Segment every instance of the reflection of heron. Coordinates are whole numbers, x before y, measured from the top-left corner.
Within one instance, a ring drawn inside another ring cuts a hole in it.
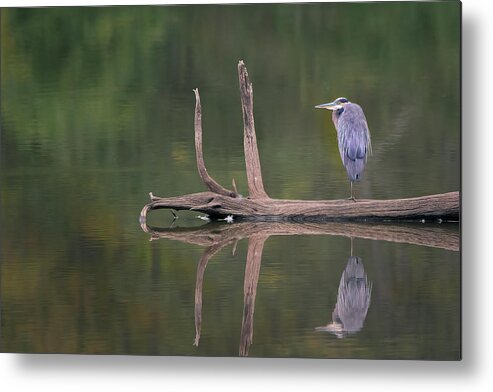
[[[337,131],[338,144],[340,155],[347,172],[350,181],[351,191],[350,199],[355,201],[353,194],[353,182],[360,180],[366,161],[368,155],[371,155],[371,142],[370,133],[365,116],[361,107],[354,103],[349,102],[348,99],[341,97],[332,102],[315,106],[315,108],[328,109],[333,111],[332,118]]]
[[[361,258],[356,256],[350,256],[340,281],[336,305],[332,313],[332,322],[325,326],[316,328],[317,331],[326,331],[334,333],[337,337],[342,338],[349,334],[359,331],[362,327],[370,304],[372,285],[370,281],[368,281]]]

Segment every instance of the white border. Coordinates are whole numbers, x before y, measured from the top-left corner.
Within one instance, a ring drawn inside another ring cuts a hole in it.
[[[491,162],[493,141],[492,112],[493,28],[491,0],[463,0],[463,156],[463,220],[463,358],[462,362],[358,361],[324,360],[154,357],[25,355],[0,354],[0,386],[4,391],[97,391],[101,390],[136,391],[142,390],[179,391],[197,390],[204,391],[325,391],[330,392],[339,390],[391,392],[422,391],[487,391],[493,384],[492,356],[493,262],[488,246],[491,240],[488,231],[493,220],[491,212],[492,178]],[[2,6],[88,5],[116,4],[163,4],[167,1],[48,1],[2,0]],[[177,3],[202,3],[198,1],[182,1]],[[214,3],[230,3],[238,1],[214,1]]]

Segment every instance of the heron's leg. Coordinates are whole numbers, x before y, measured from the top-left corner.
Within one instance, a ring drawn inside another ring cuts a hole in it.
[[[348,199],[348,200],[352,200],[352,201],[356,202],[356,200],[353,195],[353,183],[354,182],[350,181],[350,192],[351,194],[349,198]]]

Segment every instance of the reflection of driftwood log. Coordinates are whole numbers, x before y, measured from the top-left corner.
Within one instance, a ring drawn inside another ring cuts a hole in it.
[[[151,193],[151,202],[142,208],[141,221],[145,221],[148,210],[164,208],[179,210],[195,210],[203,212],[214,218],[228,215],[259,220],[282,219],[355,220],[415,220],[428,219],[459,220],[459,192],[455,192],[412,198],[392,200],[359,200],[355,202],[347,200],[330,200],[311,201],[270,199],[264,189],[255,131],[253,111],[253,90],[245,64],[240,60],[238,68],[244,127],[244,148],[249,197],[242,197],[237,191],[233,179],[233,190],[229,190],[220,185],[209,175],[205,166],[202,149],[202,116],[200,98],[198,89],[194,90],[196,99],[195,116],[195,144],[198,172],[209,192],[205,192],[166,198],[156,197]]]
[[[346,222],[313,223],[277,222],[239,222],[232,225],[212,222],[203,226],[192,228],[175,228],[171,229],[155,228],[142,224],[142,229],[151,235],[151,239],[165,238],[208,247],[220,244],[226,245],[259,233],[267,236],[276,235],[332,235],[412,244],[440,248],[455,251],[459,251],[460,239],[456,224],[427,225],[419,224],[362,223]]]
[[[248,356],[249,350],[253,340],[253,319],[256,293],[264,243],[272,235],[337,235],[415,244],[459,251],[459,236],[456,224],[446,224],[434,226],[412,225],[347,223],[306,223],[284,222],[240,222],[232,225],[213,222],[200,227],[190,228],[174,228],[166,229],[149,227],[144,221],[141,226],[143,230],[151,235],[151,241],[163,238],[175,240],[206,247],[198,263],[195,292],[195,336],[194,345],[198,346],[200,341],[202,322],[202,295],[205,270],[211,257],[229,244],[234,244],[234,250],[238,241],[245,238],[249,239],[244,281],[244,305],[239,352],[240,356]],[[350,327],[344,327],[349,331]]]
[[[212,222],[201,227],[164,229],[160,228],[152,228],[143,223],[142,229],[151,235],[151,241],[163,238],[175,240],[206,247],[198,263],[195,292],[195,327],[196,331],[194,345],[199,346],[202,322],[202,295],[205,270],[210,258],[226,246],[232,243],[235,249],[237,241],[245,238],[249,239],[244,280],[244,303],[239,352],[240,356],[247,356],[253,340],[253,319],[257,286],[264,243],[272,235],[336,235],[414,244],[447,249],[455,251],[459,251],[459,233],[455,224],[446,224],[422,228],[423,225],[372,224],[354,223],[303,223],[281,222],[241,222],[231,225]],[[338,298],[338,304],[334,310],[332,323],[317,330],[326,330],[341,336],[350,332],[356,332],[363,322],[369,303],[369,294],[367,303],[361,302],[360,313],[355,312],[355,306],[344,314],[344,295],[340,294]],[[363,277],[366,285],[366,275],[361,264],[361,271],[356,271]],[[355,314],[361,316],[351,324],[350,316]],[[341,285],[347,284],[346,271],[341,280]],[[367,286],[368,295],[371,289]]]

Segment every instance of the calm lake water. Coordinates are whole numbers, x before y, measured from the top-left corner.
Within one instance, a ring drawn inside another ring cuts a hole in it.
[[[312,107],[343,95],[364,108],[372,135],[373,151],[362,181],[354,187],[357,198],[403,198],[460,189],[459,2],[426,3],[87,8],[1,9],[1,65],[0,208],[1,304],[0,352],[90,353],[221,356],[420,359],[454,360],[460,358],[460,253],[454,248],[355,238],[352,243],[345,235],[270,236],[264,243],[261,262],[248,262],[248,237],[239,241],[233,256],[231,244],[210,258],[205,270],[197,268],[206,248],[179,240],[155,239],[141,229],[137,218],[151,191],[158,196],[172,196],[204,190],[197,172],[193,140],[194,87],[201,89],[205,158],[209,173],[227,188],[234,177],[241,194],[247,192],[243,153],[243,130],[236,64],[244,58],[254,87],[255,120],[265,188],[271,197],[295,199],[335,199],[348,197],[349,185],[337,148],[335,132],[328,113]],[[357,277],[353,283],[372,293],[353,315],[334,317],[342,272],[358,259]],[[174,224],[170,211],[152,211],[148,225],[176,230],[205,224],[190,213],[182,213]],[[427,229],[458,243],[458,224],[398,226],[400,231]],[[196,303],[197,272],[203,273],[200,308]],[[201,316],[200,341],[195,346],[197,313]],[[340,332],[342,319],[355,330],[350,333]],[[244,283],[254,295],[244,299]]]

